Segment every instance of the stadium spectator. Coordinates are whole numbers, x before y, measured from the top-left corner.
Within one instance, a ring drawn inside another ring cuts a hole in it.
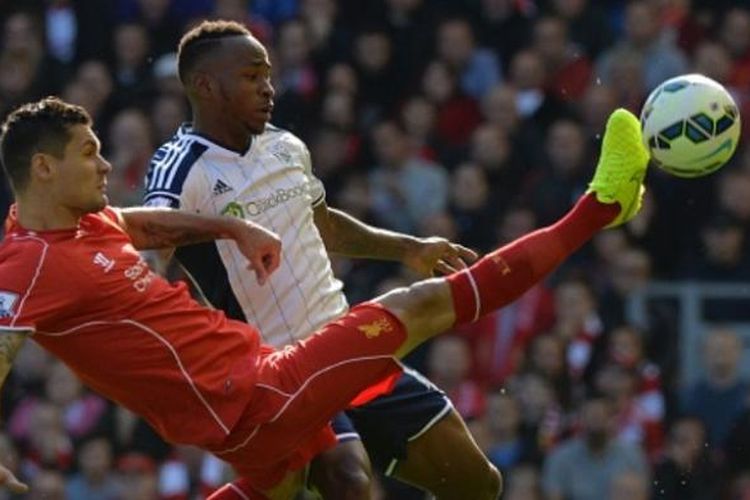
[[[443,158],[451,164],[464,153],[463,149],[467,144],[475,128],[479,125],[481,118],[477,101],[472,97],[464,94],[458,85],[457,76],[446,63],[436,59],[428,64],[422,76],[421,83],[421,89],[426,98],[436,107],[437,112],[435,129],[436,133],[436,138],[441,145]]]
[[[311,63],[311,49],[306,25],[298,20],[291,20],[284,23],[278,32],[277,57],[276,91],[279,99],[283,99],[284,94],[288,92],[296,94],[302,101],[309,102],[317,94],[319,84],[317,74]]]
[[[38,430],[33,428],[34,418],[42,418],[41,415],[51,415],[52,410],[48,407],[54,408],[55,414],[54,418],[59,421],[68,437],[77,440],[82,440],[93,434],[111,431],[109,404],[100,396],[87,392],[74,374],[64,365],[55,361],[50,367],[43,398],[30,396],[18,402],[8,420],[8,431],[16,439],[29,441]],[[46,418],[42,419],[46,422],[51,422]]]
[[[466,420],[483,417],[487,404],[484,392],[480,386],[469,378],[471,356],[468,344],[465,339],[457,336],[444,336],[430,343],[427,361],[427,375],[441,390],[445,391],[459,413]]]
[[[136,204],[142,198],[143,186],[143,181],[151,155],[155,147],[152,141],[151,123],[146,115],[136,108],[125,108],[114,117],[109,130],[109,142],[112,146],[107,155],[113,166],[114,171],[109,180],[109,187],[113,202],[127,206]]]
[[[609,493],[609,500],[648,500],[650,499],[647,473],[629,471],[621,473],[614,477]]]
[[[43,21],[40,16],[30,10],[17,10],[3,20],[2,45],[0,57],[4,65],[10,65],[2,73],[0,80],[0,90],[5,113],[10,111],[9,106],[16,105],[37,95],[47,95],[58,91],[65,76],[64,68],[49,55],[45,46]]]
[[[602,274],[610,278],[600,292],[599,310],[604,324],[607,329],[621,325],[626,322],[626,315],[625,306],[629,297],[646,287],[652,278],[650,257],[648,253],[636,248],[625,248],[613,254],[614,259]]]
[[[716,449],[720,448],[729,434],[733,423],[743,410],[748,390],[747,382],[740,376],[739,365],[742,353],[742,343],[737,333],[728,328],[718,328],[707,333],[704,346],[704,358],[705,374],[687,388],[683,396],[682,407],[684,413],[700,418],[706,427],[709,445]]]
[[[655,465],[652,484],[652,498],[659,500],[678,499],[683,500],[698,500],[720,498],[722,477],[713,462],[712,457],[705,444],[707,439],[705,427],[701,421],[692,417],[684,417],[675,421],[670,429],[664,457]]]
[[[498,209],[498,204],[492,202],[498,198],[491,193],[487,173],[474,163],[463,163],[456,168],[452,175],[450,202],[449,206],[451,215],[455,219],[458,229],[458,238],[470,247],[480,251],[486,251],[493,247],[495,240],[493,232],[494,222]]]
[[[353,53],[354,67],[357,72],[361,114],[360,125],[366,128],[389,116],[400,97],[398,88],[394,88],[391,84],[396,78],[393,65],[394,44],[385,32],[377,30],[369,30],[357,34],[353,42]]]
[[[516,108],[520,116],[533,127],[545,133],[548,126],[562,115],[568,114],[566,108],[551,94],[546,91],[545,84],[547,77],[547,70],[539,54],[531,48],[527,48],[516,53],[511,62],[509,74],[509,82],[516,90]]]
[[[53,469],[45,469],[39,471],[34,477],[30,484],[30,492],[27,496],[28,500],[66,500],[65,483],[65,476],[60,472]]]
[[[449,192],[449,181],[446,171],[438,164],[426,161],[416,156],[409,139],[395,122],[386,121],[378,124],[371,133],[377,164],[370,172],[369,178],[374,214],[383,225],[391,229],[413,233],[422,221],[447,207]]]
[[[562,119],[554,122],[548,130],[544,146],[546,157],[544,167],[535,172],[534,178],[530,179],[525,190],[527,202],[531,204],[542,225],[557,218],[564,210],[569,201],[585,190],[586,182],[586,166],[590,160],[589,144],[586,140],[582,126],[577,121]]]
[[[165,94],[169,94],[182,96],[182,90],[178,75],[177,56],[174,52],[169,52],[161,56],[153,62],[152,72],[154,83],[154,91],[160,95]]]
[[[732,66],[727,83],[732,86],[743,89],[750,85],[750,10],[745,6],[737,6],[727,11],[724,17],[719,30],[719,40],[727,50],[732,60]]]
[[[550,16],[537,19],[533,29],[533,41],[532,46],[540,56],[546,69],[546,89],[559,99],[576,101],[582,97],[589,85],[593,68],[591,62],[581,48],[574,45],[568,38],[568,28],[564,21],[560,18]]]
[[[436,138],[436,132],[435,128],[437,116],[437,107],[421,94],[416,94],[408,98],[402,107],[400,113],[400,119],[406,133],[411,139],[419,157],[432,161],[436,161],[442,146]]]
[[[696,47],[692,60],[692,71],[702,74],[719,82],[726,85],[735,92],[744,92],[741,88],[731,85],[730,81],[732,68],[732,62],[730,54],[727,48],[719,43],[711,40],[706,40]]]
[[[598,312],[596,302],[597,298],[588,282],[578,277],[573,276],[559,283],[554,290],[555,312],[555,323],[551,330],[567,344],[566,357],[568,368],[574,383],[574,397],[580,396],[579,391],[582,387],[579,383],[592,374],[589,370],[596,353],[604,343],[604,328]]]
[[[642,397],[640,393],[640,379],[635,370],[626,368],[617,364],[610,364],[602,367],[596,372],[595,384],[598,391],[607,398],[614,410],[616,423],[615,436],[621,442],[635,445],[642,449],[650,460],[654,460],[661,455],[664,433],[664,418],[663,401],[653,401],[662,395],[652,388],[646,397]]]
[[[540,474],[538,469],[533,464],[522,464],[509,471],[504,500],[543,500],[544,497],[542,493]]]
[[[114,34],[114,43],[115,57],[113,69],[113,73],[117,86],[117,100],[119,105],[140,105],[148,99],[153,89],[153,75],[148,66],[148,59],[152,51],[151,42],[145,27],[137,23],[126,23],[116,26]]]
[[[743,232],[746,233],[750,227],[750,170],[745,168],[741,168],[723,172],[717,187],[718,201],[719,209],[725,211],[738,221],[743,227]]]
[[[118,14],[129,24],[137,24],[144,27],[146,36],[149,40],[153,57],[172,51],[179,38],[181,23],[185,21],[178,16],[177,1],[169,0],[121,0],[118,6],[122,11]],[[120,49],[115,47],[116,51]]]
[[[636,392],[637,404],[643,413],[650,416],[650,420],[656,423],[662,423],[666,415],[666,406],[662,376],[660,368],[654,363],[647,359],[644,350],[644,340],[640,331],[630,325],[622,325],[611,332],[607,352],[608,361],[629,370],[633,370],[636,376]]]
[[[702,251],[693,253],[684,264],[681,276],[708,281],[743,282],[750,279],[750,262],[745,253],[745,245],[746,235],[745,228],[739,219],[728,213],[717,213],[704,224],[700,232]],[[726,313],[717,312],[721,316],[712,318],[718,320],[730,320],[732,317],[720,317]],[[742,185],[737,187],[742,190]],[[727,306],[731,309],[731,304]]]
[[[517,152],[519,146],[515,144],[514,137],[501,127],[490,123],[485,123],[476,128],[472,134],[469,153],[469,159],[482,169],[487,179],[494,210],[503,212],[503,208],[516,197],[523,184],[523,179],[528,175],[523,158]]]
[[[593,398],[587,400],[583,405],[580,413],[582,430],[581,435],[564,442],[550,454],[544,466],[543,481],[544,492],[549,500],[599,500],[610,497],[617,479],[622,474],[630,472],[643,477],[648,473],[647,463],[640,449],[636,446],[617,441],[614,437],[614,416],[613,409],[607,401],[601,398]]]
[[[122,500],[140,500],[158,498],[157,479],[155,471],[156,467],[153,459],[147,455],[135,453],[121,455],[117,462],[117,472],[124,487],[122,489]]]
[[[617,96],[614,89],[610,86],[598,83],[589,85],[581,99],[580,104],[580,109],[582,122],[586,131],[586,135],[590,142],[598,142],[607,119],[608,114],[608,110],[617,106]]]
[[[609,84],[616,83],[617,72],[612,69],[622,57],[632,55],[642,59],[643,80],[645,88],[649,92],[666,79],[685,73],[688,68],[687,60],[682,52],[667,33],[661,31],[658,6],[646,0],[637,0],[627,4],[625,11],[625,38],[603,54],[597,62],[596,67],[596,72],[604,82]]]
[[[250,12],[248,8],[248,2],[245,0],[214,0],[213,5],[212,17],[216,19],[221,19],[235,21],[248,27],[258,39],[265,43],[271,42],[273,31],[273,25],[263,17]],[[173,40],[173,47],[177,40]]]
[[[63,94],[71,97],[71,101],[82,106],[94,117],[98,120],[102,127],[106,127],[111,119],[116,107],[115,83],[104,62],[97,60],[91,60],[81,63],[74,76],[69,82]]]
[[[519,403],[521,410],[523,434],[529,436],[539,449],[542,456],[548,457],[548,455],[560,442],[569,429],[570,423],[561,402],[557,400],[555,390],[546,378],[537,374],[529,372],[517,376],[511,379],[508,384],[510,392]]]
[[[551,334],[542,334],[533,339],[527,349],[525,369],[530,372],[540,375],[545,378],[554,389],[556,399],[564,409],[569,410],[572,404],[573,392],[573,383],[567,366],[565,352],[566,344],[561,337]]]
[[[532,461],[537,462],[539,458],[534,436],[523,433],[520,405],[514,397],[500,391],[494,391],[489,394],[487,404],[487,411],[484,417],[487,423],[488,435],[487,456],[498,469],[505,473],[519,466]]]
[[[112,469],[113,461],[113,451],[109,440],[104,437],[93,437],[81,443],[77,456],[79,472],[73,475],[66,485],[66,497],[84,500],[119,500],[123,495],[123,491],[127,486],[120,483],[115,476]]]
[[[608,17],[611,13],[599,2],[587,0],[553,0],[552,5],[554,13],[563,18],[567,23],[572,41],[581,46],[590,58],[596,59],[601,52],[613,43],[613,36],[612,23]]]
[[[474,33],[471,24],[465,19],[455,18],[444,21],[438,28],[437,52],[440,59],[448,65],[452,73],[458,75],[461,92],[479,101],[484,97],[487,92],[501,80],[501,70],[494,53],[486,48],[477,47]]]
[[[168,140],[181,123],[187,119],[188,115],[187,105],[181,95],[161,94],[153,101],[149,115],[153,123],[153,132],[152,143],[157,144]]]

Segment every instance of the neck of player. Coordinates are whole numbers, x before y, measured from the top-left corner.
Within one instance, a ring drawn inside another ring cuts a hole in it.
[[[193,131],[208,138],[213,142],[221,146],[236,152],[242,153],[246,152],[250,145],[253,136],[242,123],[232,119],[232,117],[211,112],[207,112],[197,109],[193,114]]]
[[[26,193],[27,194],[17,196],[16,201],[18,222],[23,228],[36,231],[43,231],[69,229],[73,229],[77,227],[80,219],[84,214],[79,211],[62,205],[50,199],[50,197],[38,194]]]

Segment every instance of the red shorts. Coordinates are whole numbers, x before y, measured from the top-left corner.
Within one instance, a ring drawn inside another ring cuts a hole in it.
[[[301,468],[315,456],[337,442],[328,422],[337,413],[348,407],[353,400],[362,400],[361,392],[374,384],[384,389],[383,381],[400,373],[401,369],[393,355],[406,338],[405,328],[394,315],[377,303],[365,303],[357,306],[340,319],[327,325],[307,339],[279,351],[268,350],[260,357],[255,391],[241,418],[221,447],[209,450],[232,465],[240,476],[259,490],[267,490],[279,482],[287,472]],[[378,394],[367,394],[366,400]]]

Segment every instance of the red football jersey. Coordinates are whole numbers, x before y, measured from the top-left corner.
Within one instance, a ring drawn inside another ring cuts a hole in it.
[[[167,440],[176,443],[210,446],[219,444],[226,438],[250,399],[257,374],[259,335],[252,327],[226,318],[222,312],[202,307],[191,298],[184,283],[173,285],[151,271],[119,224],[116,211],[109,207],[101,212],[84,216],[75,230],[31,231],[19,226],[12,214],[6,224],[7,236],[0,246],[0,329],[33,330],[33,339],[72,368],[84,383],[105,396],[141,415]]]

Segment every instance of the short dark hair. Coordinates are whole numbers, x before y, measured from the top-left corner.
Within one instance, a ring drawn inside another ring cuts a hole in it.
[[[79,106],[67,103],[56,97],[48,97],[39,101],[22,105],[9,114],[2,125],[0,140],[0,157],[7,176],[15,193],[26,188],[30,175],[30,163],[33,155],[41,152],[60,158],[64,157],[64,150],[72,136],[69,128],[74,125],[92,125],[92,119],[85,109]]]
[[[219,47],[223,39],[238,36],[252,36],[251,32],[243,25],[234,21],[217,20],[215,21],[203,21],[183,35],[178,45],[178,74],[183,85],[187,84],[187,78],[190,72],[202,57]]]

